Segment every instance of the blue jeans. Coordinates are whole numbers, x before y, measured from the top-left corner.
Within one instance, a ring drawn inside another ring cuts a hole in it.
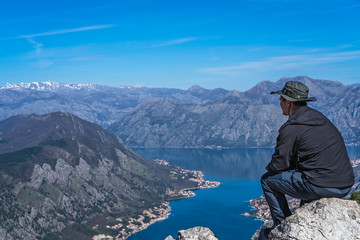
[[[276,174],[268,172],[263,175],[261,179],[261,183],[265,197],[269,206],[274,224],[274,226],[278,225],[283,220],[291,214],[285,195],[300,199],[301,199],[301,205],[325,197],[330,197],[343,198],[351,191],[351,187],[343,189],[333,188],[327,188],[319,187],[309,183],[306,179],[304,174],[296,170],[291,170]]]

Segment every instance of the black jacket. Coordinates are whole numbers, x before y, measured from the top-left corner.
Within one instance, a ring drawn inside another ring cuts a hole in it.
[[[279,134],[277,140],[277,144],[272,159],[267,168],[270,172],[278,173],[289,170],[296,169],[304,173],[308,181],[312,184],[321,187],[328,187],[343,188],[352,186],[354,183],[354,175],[343,139],[337,128],[332,124],[330,120],[321,113],[307,106],[305,106],[296,110],[290,118],[282,126],[279,130]]]

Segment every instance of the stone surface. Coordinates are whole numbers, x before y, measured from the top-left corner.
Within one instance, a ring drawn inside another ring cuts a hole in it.
[[[203,227],[196,227],[185,230],[183,230],[179,231],[178,236],[176,240],[218,240],[218,239],[215,235],[209,228]],[[170,236],[169,236],[164,240],[175,240]]]
[[[317,201],[307,204],[295,211],[293,215],[284,220],[278,227],[271,231],[268,240],[286,240],[290,239],[299,240],[307,240],[311,239],[322,240],[360,240],[360,206],[354,201],[337,199],[335,198],[324,198]]]

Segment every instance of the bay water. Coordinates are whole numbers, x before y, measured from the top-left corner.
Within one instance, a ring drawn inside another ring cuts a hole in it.
[[[192,198],[173,201],[170,204],[172,210],[168,219],[154,224],[147,229],[136,234],[128,239],[130,240],[162,240],[170,235],[175,239],[179,230],[187,229],[197,226],[202,226],[210,228],[220,240],[240,240],[244,239],[249,240],[256,230],[260,228],[263,223],[252,217],[245,217],[240,214],[250,211],[250,207],[249,200],[261,196],[262,192],[260,181],[261,176],[265,173],[265,167],[268,163],[273,152],[273,148],[240,148],[238,149],[223,149],[219,150],[209,149],[133,149],[145,158],[153,160],[158,159],[166,160],[171,164],[187,169],[194,170],[199,170],[204,172],[206,180],[214,180],[222,183],[219,187],[211,189],[204,189],[195,191],[196,196]],[[360,147],[348,147],[349,159],[360,158]]]

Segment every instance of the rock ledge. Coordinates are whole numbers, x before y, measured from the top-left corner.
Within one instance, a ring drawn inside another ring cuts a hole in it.
[[[218,239],[215,235],[209,228],[203,227],[195,227],[186,230],[182,230],[178,232],[178,238],[177,236],[176,240],[219,240]],[[169,236],[164,240],[175,240],[170,236]]]
[[[320,240],[360,240],[360,206],[354,201],[337,199],[335,198],[323,198],[308,204],[307,204],[295,211],[295,214],[287,218],[276,228],[269,234],[269,240],[286,240],[290,239],[303,240],[315,239]]]

